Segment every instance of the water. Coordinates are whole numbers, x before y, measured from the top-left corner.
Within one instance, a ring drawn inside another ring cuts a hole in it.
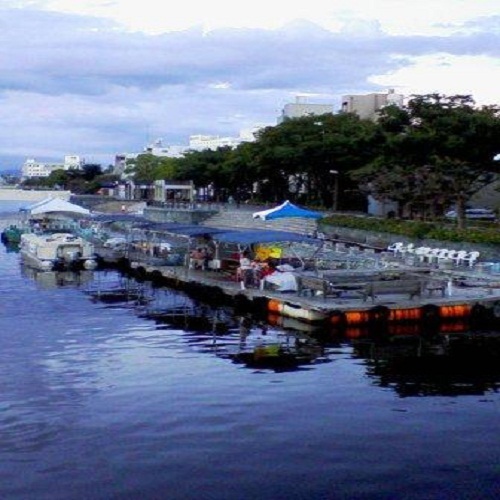
[[[378,343],[365,338],[360,344],[332,337],[326,332],[314,332],[314,341],[298,331],[287,331],[232,317],[230,311],[213,311],[181,294],[136,283],[110,270],[84,274],[41,275],[19,265],[19,255],[0,246],[0,495],[2,499],[337,499],[368,498],[442,499],[497,498],[500,487],[498,470],[500,438],[498,430],[500,363],[475,347],[460,358],[407,356],[423,346],[420,340]],[[269,366],[249,363],[241,354],[263,343],[279,343],[305,355],[297,366]],[[207,324],[182,324],[182,314],[155,321],[143,315],[168,306],[171,310],[212,315]],[[114,287],[131,291],[123,302],[103,293]],[[139,300],[138,289],[152,301]]]

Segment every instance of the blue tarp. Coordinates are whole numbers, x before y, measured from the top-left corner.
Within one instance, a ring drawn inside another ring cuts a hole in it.
[[[259,218],[263,220],[270,220],[288,217],[297,217],[318,219],[323,217],[323,214],[313,211],[301,208],[293,204],[287,200],[280,205],[274,208],[258,212],[253,213],[253,218]]]
[[[213,235],[213,240],[223,243],[228,243],[243,244],[247,245],[259,243],[286,242],[315,241],[305,235],[297,233],[283,231],[271,230],[249,229],[251,230],[231,230]]]
[[[171,227],[164,230],[167,232],[172,233],[178,235],[183,235],[192,237],[196,236],[211,235],[215,235],[219,233],[227,232],[227,229],[217,228],[205,226],[195,225],[183,225],[185,226]]]

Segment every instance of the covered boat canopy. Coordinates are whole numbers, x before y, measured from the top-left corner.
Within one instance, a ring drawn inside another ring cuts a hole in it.
[[[324,217],[321,213],[301,208],[293,204],[288,200],[280,205],[271,209],[261,211],[253,213],[253,218],[256,219],[266,220],[270,220],[288,217],[297,217],[317,219]]]
[[[31,216],[37,215],[54,214],[54,213],[74,215],[89,215],[90,211],[80,206],[59,198],[48,198],[25,208],[20,210]]]
[[[207,236],[213,236],[227,231],[227,229],[196,225],[182,225],[179,227],[169,227],[166,231],[177,235],[181,235],[190,237]]]
[[[284,231],[270,230],[251,229],[247,230],[229,230],[217,234],[213,234],[212,239],[221,243],[232,243],[242,245],[249,245],[259,243],[290,242],[299,242],[306,241],[310,242],[311,238],[302,234]]]

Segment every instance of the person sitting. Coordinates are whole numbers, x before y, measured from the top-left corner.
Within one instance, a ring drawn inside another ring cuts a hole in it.
[[[204,247],[206,248],[202,248],[203,260],[203,269],[207,270],[208,268],[209,270],[209,263],[213,258],[213,256],[210,250],[211,249]]]
[[[297,291],[297,280],[293,272],[293,267],[287,264],[273,266],[273,271],[261,279],[260,288],[262,290],[267,289],[271,289],[283,292],[288,292]]]
[[[266,276],[270,275],[276,271],[276,266],[274,261],[269,259],[262,262],[259,267],[259,277],[262,281]]]
[[[252,280],[253,282],[253,272],[254,268],[253,267],[252,262],[247,251],[244,251],[241,255],[239,261],[239,266],[236,271],[236,280],[245,283]]]
[[[190,263],[189,261],[190,266],[189,267],[193,269],[203,269],[205,262],[205,256],[201,248],[195,248],[190,254]]]

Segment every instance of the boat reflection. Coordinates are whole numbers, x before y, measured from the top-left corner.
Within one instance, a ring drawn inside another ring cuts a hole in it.
[[[18,243],[13,243],[4,241],[2,242],[6,253],[18,253],[20,252],[20,248]]]
[[[155,321],[159,328],[177,328],[184,331],[186,341],[192,348],[230,360],[236,364],[255,369],[268,369],[276,371],[296,370],[317,363],[323,363],[328,361],[322,344],[311,336],[298,330],[284,329],[254,318],[249,314],[239,317],[229,308],[215,308],[185,297],[184,303],[179,303],[179,296],[176,303],[172,300],[170,306],[164,306],[160,309],[145,311],[140,316]]]
[[[398,336],[374,339],[352,340],[354,356],[365,360],[368,375],[377,381],[378,385],[391,388],[403,397],[418,396],[440,396],[479,395],[498,390],[500,386],[500,334],[496,332],[470,332],[468,333],[441,333],[432,337],[414,336]]]
[[[275,371],[284,371],[295,370],[315,364],[328,362],[323,346],[314,338],[300,331],[284,330],[271,327],[267,324],[259,322],[254,322],[250,315],[239,317],[238,343],[227,348],[223,354],[219,353],[222,357],[230,359],[237,364],[241,364],[249,368],[258,369],[271,369]]]
[[[25,277],[34,280],[40,289],[51,289],[63,287],[79,287],[92,281],[93,277],[93,271],[89,270],[71,271],[42,271],[22,264],[21,269],[21,274]]]

